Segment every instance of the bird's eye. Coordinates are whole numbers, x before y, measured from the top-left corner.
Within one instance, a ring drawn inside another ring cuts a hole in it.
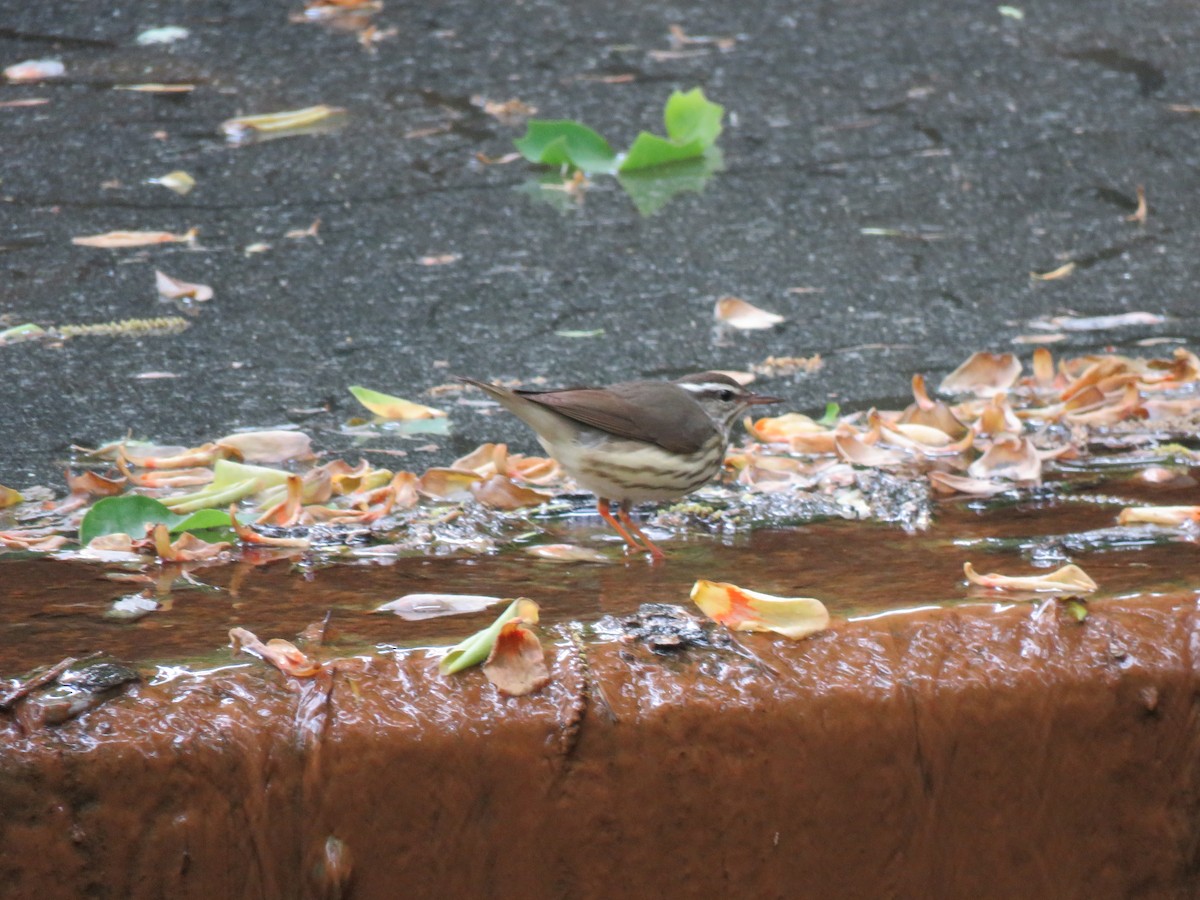
[[[718,398],[723,402],[729,402],[733,400],[735,396],[734,392],[730,390],[723,390],[718,394]]]

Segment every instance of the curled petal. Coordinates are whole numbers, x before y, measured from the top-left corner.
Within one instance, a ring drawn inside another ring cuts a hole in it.
[[[976,572],[970,562],[965,562],[963,571],[970,583],[983,587],[999,590],[1037,592],[1055,592],[1068,593],[1093,592],[1098,589],[1097,584],[1079,567],[1073,564],[1064,566],[1050,573],[1036,576],[1006,576],[994,573],[982,575]]]
[[[483,481],[482,477],[474,472],[447,468],[434,467],[427,470],[420,478],[417,487],[421,493],[436,499],[459,501],[472,497],[472,487]]]
[[[469,490],[479,502],[494,509],[511,510],[528,507],[538,506],[550,499],[552,495],[516,485],[504,475],[497,474],[481,482],[475,482],[469,485]]]
[[[1023,430],[1020,420],[1013,411],[1005,395],[997,393],[983,409],[981,414],[974,425],[973,430],[980,435],[997,435],[1009,433],[1018,434]]]
[[[169,561],[190,561],[216,558],[231,546],[226,542],[209,543],[187,531],[172,543],[167,526],[161,522],[153,527],[151,535],[158,558]],[[95,546],[95,540],[88,546]]]
[[[235,651],[243,651],[267,661],[286,674],[296,677],[310,677],[319,673],[322,667],[320,663],[310,658],[290,642],[279,639],[273,639],[263,644],[255,634],[244,628],[236,627],[229,631],[230,643]]]
[[[114,496],[121,493],[129,480],[124,477],[114,479],[106,478],[94,472],[85,472],[75,476],[67,472],[66,479],[70,493],[74,495],[83,495],[95,497],[105,497]]]
[[[607,564],[613,561],[595,549],[568,544],[546,544],[529,547],[524,550],[528,555],[541,559],[559,562],[586,562],[602,564]]]
[[[835,438],[835,446],[838,456],[842,459],[855,465],[874,468],[878,467],[901,464],[906,460],[905,456],[898,452],[869,445],[857,436],[850,434],[837,434]]]
[[[452,462],[450,468],[467,471],[472,471],[485,478],[496,474],[507,475],[507,445],[503,443],[484,443],[470,453]]]
[[[213,289],[207,285],[189,283],[172,277],[159,270],[156,270],[156,289],[160,297],[166,300],[191,300],[197,302],[209,301],[213,296]]]
[[[752,420],[748,417],[743,421],[747,431],[755,440],[767,443],[786,444],[798,435],[831,434],[830,430],[807,416],[799,413],[788,413],[775,417],[768,417]]]
[[[277,463],[290,460],[303,460],[312,459],[311,438],[302,432],[285,430],[270,430],[239,433],[225,436],[215,441],[216,447],[229,451],[244,461],[254,463]]]
[[[404,399],[357,386],[348,388],[358,401],[371,412],[383,419],[404,421],[446,417],[445,412]]]
[[[740,298],[729,296],[719,298],[714,309],[714,316],[718,323],[740,330],[763,330],[785,321],[784,317],[757,307]]]
[[[1036,482],[1041,480],[1042,461],[1037,449],[1029,439],[1012,435],[1007,435],[995,440],[985,453],[968,467],[968,475],[980,479],[1001,478],[1018,482]]]
[[[975,478],[938,471],[931,471],[928,476],[931,485],[935,491],[941,494],[949,494],[960,493],[975,496],[991,496],[1012,489],[1011,484],[980,478]]]
[[[417,621],[437,617],[477,612],[502,601],[500,597],[476,595],[429,593],[408,594],[386,603],[377,608],[376,612],[391,612],[409,621]]]
[[[826,629],[830,621],[829,613],[821,601],[811,598],[783,598],[744,589],[731,584],[700,580],[692,587],[691,598],[707,617],[736,631],[771,631],[792,639],[798,639]]]
[[[502,693],[512,696],[523,696],[541,689],[552,680],[545,662],[543,649],[537,636],[522,624],[520,619],[513,619],[502,626],[490,653],[483,665],[483,671],[488,680]]]
[[[1139,523],[1162,525],[1172,527],[1177,527],[1187,522],[1200,522],[1200,506],[1156,506],[1154,507],[1127,507],[1122,510],[1118,519],[1119,524],[1124,525]]]
[[[1021,364],[1014,354],[1009,353],[999,354],[983,351],[974,354],[955,370],[944,378],[939,387],[939,391],[950,394],[961,394],[970,393],[983,397],[988,397],[1000,392],[1007,391],[1016,381],[1022,370]]]

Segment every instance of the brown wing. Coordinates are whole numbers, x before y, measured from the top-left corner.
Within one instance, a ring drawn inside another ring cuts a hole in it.
[[[542,392],[518,392],[522,397],[540,404],[576,421],[621,437],[655,444],[670,452],[689,453],[697,451],[713,432],[713,423],[697,402],[684,390],[670,383],[658,382],[628,382],[601,389],[572,389]]]

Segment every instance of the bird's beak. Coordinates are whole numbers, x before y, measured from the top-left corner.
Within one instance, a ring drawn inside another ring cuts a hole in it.
[[[783,399],[769,396],[755,394],[751,394],[743,397],[743,402],[750,406],[765,405],[783,402]]]

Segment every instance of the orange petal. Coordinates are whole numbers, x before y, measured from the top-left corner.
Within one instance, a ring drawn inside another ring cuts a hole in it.
[[[218,439],[215,443],[217,447],[231,451],[244,461],[255,463],[275,463],[291,460],[304,460],[312,458],[311,437],[299,431],[277,430],[247,432],[229,435]]]
[[[458,501],[472,497],[472,486],[484,480],[475,472],[436,467],[427,470],[418,481],[418,490],[425,495],[438,499]]]
[[[545,663],[544,652],[536,635],[522,624],[520,619],[514,618],[502,627],[490,654],[482,667],[486,677],[502,693],[512,696],[520,696],[535,692],[550,682],[550,673]]]
[[[1162,525],[1170,527],[1177,527],[1189,521],[1200,522],[1200,506],[1155,506],[1153,507],[1127,507],[1122,510],[1118,519],[1119,524],[1123,525],[1139,523]]]
[[[546,544],[526,548],[525,552],[529,555],[542,559],[560,562],[586,562],[606,564],[613,561],[595,549],[569,544]]]
[[[972,584],[997,590],[1039,592],[1056,592],[1067,593],[1090,592],[1097,590],[1098,586],[1081,568],[1073,564],[1064,566],[1048,574],[1033,576],[1006,576],[994,573],[981,575],[976,572],[970,562],[965,562],[964,573]]]
[[[1033,444],[1026,438],[1013,435],[1006,435],[994,441],[984,454],[969,466],[968,474],[976,479],[1001,478],[1017,482],[1040,481],[1042,469],[1041,458]]]
[[[291,643],[280,639],[273,639],[263,644],[256,635],[244,628],[236,627],[229,631],[231,645],[235,651],[245,651],[270,663],[286,674],[296,677],[310,677],[319,673],[322,667],[320,663],[311,659]]]
[[[996,393],[1005,391],[1015,383],[1021,372],[1022,368],[1020,361],[1011,353],[998,354],[987,352],[977,352],[951,373],[944,378],[939,387],[940,392],[951,394],[973,393],[978,396],[991,396]]]
[[[829,613],[821,601],[811,598],[783,598],[743,589],[732,584],[698,580],[692,588],[691,598],[707,617],[736,631],[771,631],[792,639],[798,639],[826,629],[830,621]]]
[[[720,297],[715,306],[714,317],[720,323],[739,330],[763,330],[785,321],[784,317],[757,307],[740,298],[730,296]]]
[[[550,499],[551,495],[528,488],[518,486],[505,476],[497,474],[482,482],[476,482],[469,485],[470,491],[479,502],[494,509],[512,510],[540,505]]]

